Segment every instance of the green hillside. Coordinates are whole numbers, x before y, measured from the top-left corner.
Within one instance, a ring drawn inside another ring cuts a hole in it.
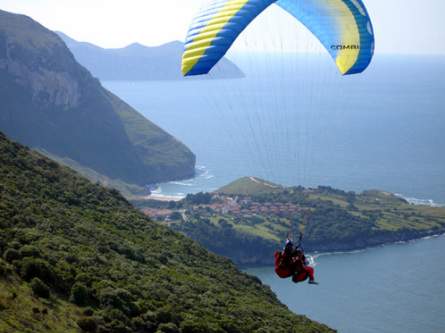
[[[304,230],[306,251],[344,251],[360,249],[392,242],[405,241],[445,232],[445,207],[435,207],[414,205],[393,194],[381,191],[366,191],[362,193],[347,192],[324,186],[316,188],[291,187],[285,188],[256,179],[245,177],[213,193],[200,193],[187,196],[182,202],[167,204],[158,204],[159,212],[166,209],[171,210],[165,223],[175,230],[181,232],[194,239],[211,251],[228,257],[240,265],[269,265],[274,251],[282,246],[283,241],[291,231],[296,236],[300,230]],[[165,220],[161,214],[157,214],[155,202],[150,202],[150,209],[145,211],[156,220]],[[149,203],[135,202],[143,211]]]
[[[277,192],[282,190],[282,186],[266,181],[256,177],[243,177],[217,190],[216,192],[229,195],[256,195],[266,193],[270,193]]]
[[[15,140],[32,147],[42,149],[62,159],[68,158],[113,180],[140,185],[164,181],[188,178],[194,176],[195,156],[186,146],[145,118],[117,97],[102,87],[99,81],[77,62],[60,37],[26,16],[0,11],[0,130]]]
[[[139,195],[147,195],[148,192],[146,188],[134,184],[130,184],[122,181],[118,179],[112,179],[104,175],[99,173],[92,169],[86,167],[71,159],[66,157],[64,158],[51,154],[44,150],[36,149],[36,151],[60,164],[68,167],[72,169],[85,178],[94,183],[98,183],[105,187],[115,189],[119,191],[125,198],[130,199]]]
[[[118,192],[92,184],[72,171],[18,144],[12,143],[0,134],[0,276],[0,332],[81,332],[132,332],[182,333],[241,332],[330,332],[329,328],[292,313],[278,301],[275,295],[257,279],[241,272],[228,260],[209,253],[193,241],[151,221],[129,204]]]

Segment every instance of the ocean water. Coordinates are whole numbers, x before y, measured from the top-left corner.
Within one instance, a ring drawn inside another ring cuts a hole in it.
[[[197,178],[160,185],[157,191],[164,194],[182,195],[193,192],[214,190],[239,177],[249,175],[261,177],[281,184],[310,186],[327,185],[346,190],[380,189],[397,193],[415,202],[445,203],[445,57],[424,57],[378,56],[365,74],[341,78],[328,57],[311,55],[295,57],[262,55],[233,59],[248,74],[244,80],[192,80],[165,82],[103,82],[106,87],[191,148],[197,155]],[[321,255],[315,259],[319,286],[294,285],[288,281],[277,279],[270,267],[249,270],[272,288],[290,309],[332,326],[342,333],[445,333],[445,237],[440,237],[403,244],[393,245],[347,254]]]
[[[279,279],[274,273],[272,267],[249,269],[248,273],[258,276],[265,284],[269,285],[283,303],[297,313],[306,315],[310,318],[324,323],[336,329],[341,333],[441,333],[445,331],[445,236],[401,244],[390,245],[352,253],[321,255],[315,259],[316,278],[320,283],[317,287],[304,283],[295,286],[290,280]]]
[[[341,77],[327,56],[285,56],[277,57],[264,55],[238,58],[234,60],[247,74],[246,79],[230,80],[196,80],[152,82],[104,82],[105,87],[118,95],[148,118],[178,138],[197,154],[197,178],[160,185],[159,192],[167,194],[179,194],[216,189],[239,177],[248,175],[261,177],[281,184],[310,186],[327,185],[346,190],[380,189],[400,194],[406,197],[445,202],[445,57],[417,57],[377,56],[368,70],[361,75]]]

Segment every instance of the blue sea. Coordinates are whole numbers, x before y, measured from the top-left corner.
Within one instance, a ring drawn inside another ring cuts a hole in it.
[[[248,76],[244,79],[230,80],[196,80],[149,82],[104,82],[105,87],[118,95],[148,118],[165,129],[187,145],[197,156],[197,177],[186,181],[161,184],[159,191],[168,195],[214,190],[242,176],[256,176],[285,185],[319,186],[326,185],[346,190],[380,189],[400,194],[406,197],[430,200],[445,204],[445,57],[405,57],[387,56],[377,57],[366,72],[360,75],[341,77],[329,57],[308,55],[295,57],[282,56],[242,57],[237,62]]]
[[[193,192],[214,190],[241,176],[256,176],[285,185],[315,186],[326,185],[345,190],[379,189],[396,193],[418,202],[445,204],[445,57],[423,56],[377,56],[367,71],[360,75],[341,77],[330,59],[323,55],[303,55],[297,56],[260,54],[232,58],[246,74],[246,78],[234,80],[217,80],[218,73],[212,73],[209,80],[196,80],[149,82],[103,82],[104,86],[122,98],[148,118],[185,143],[197,156],[197,178],[160,185],[157,192],[170,195],[182,195]],[[384,333],[409,332],[436,333],[445,332],[445,237],[389,246],[356,253],[324,255],[316,258],[316,269],[321,285],[316,287],[298,286],[275,278],[270,267],[250,271],[272,287],[282,302],[288,305],[290,309],[325,323],[344,333]]]
[[[281,301],[296,313],[306,315],[310,318],[326,324],[342,333],[445,333],[445,236],[436,238],[426,239],[408,243],[390,245],[359,252],[321,255],[315,259],[315,267],[316,277],[320,284],[316,287],[305,283],[294,285],[291,281],[279,279],[273,272],[273,267],[250,269],[248,273],[258,276],[265,284],[270,285]]]

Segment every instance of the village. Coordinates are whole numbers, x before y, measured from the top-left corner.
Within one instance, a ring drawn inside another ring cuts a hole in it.
[[[245,196],[233,196],[221,194],[212,194],[211,202],[206,204],[198,204],[186,205],[180,209],[174,208],[144,208],[142,211],[148,216],[155,220],[169,222],[180,219],[185,220],[189,216],[198,214],[209,217],[215,215],[230,216],[237,219],[248,219],[257,216],[266,216],[286,218],[290,218],[299,213],[303,212],[308,209],[293,203],[267,202],[262,202],[254,201],[251,197]]]

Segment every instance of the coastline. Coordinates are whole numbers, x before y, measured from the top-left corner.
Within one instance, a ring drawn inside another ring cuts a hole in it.
[[[316,258],[323,256],[336,255],[351,254],[358,253],[383,247],[388,246],[398,245],[402,245],[436,238],[445,237],[445,229],[438,233],[427,233],[424,235],[419,237],[402,240],[393,241],[372,245],[367,246],[358,248],[353,248],[342,250],[334,250],[312,251],[310,250],[305,252],[309,255]],[[257,268],[266,267],[273,267],[273,258],[271,254],[271,258],[269,263],[264,262],[256,264],[236,264],[242,270]]]
[[[316,253],[343,252],[347,252],[364,250],[370,248],[393,244],[399,243],[403,243],[422,239],[428,237],[440,236],[445,234],[445,227],[441,228],[421,231],[417,230],[402,230],[398,232],[382,232],[376,235],[370,235],[369,237],[359,238],[350,243],[339,244],[331,243],[327,245],[315,244],[310,244],[305,246],[307,252]]]
[[[140,199],[145,200],[154,200],[158,201],[167,202],[171,201],[178,202],[185,198],[185,196],[171,195],[167,195],[155,193],[153,193],[151,194],[146,196],[140,197]]]
[[[426,219],[424,223],[411,228],[409,224],[403,225],[397,229],[388,229],[380,230],[375,228],[355,233],[341,239],[341,240],[333,234],[329,237],[325,236],[311,241],[310,238],[306,239],[304,246],[307,253],[318,255],[323,255],[331,253],[348,253],[366,250],[371,248],[413,241],[428,237],[436,237],[445,234],[445,225],[431,224]],[[205,235],[210,231],[208,229],[203,233],[196,229],[196,232],[190,232],[189,236],[197,241],[203,241],[202,245],[214,252],[224,256],[230,259],[239,267],[258,267],[270,265],[273,261],[273,251],[281,249],[281,242],[276,240],[259,239],[254,237],[250,240],[256,244],[247,243],[242,238],[242,234],[235,233],[232,237],[233,247],[228,247],[223,244],[207,244],[207,239]],[[170,201],[178,202],[186,196],[181,193],[174,193],[162,194],[162,190],[160,186],[150,195],[142,196],[139,199],[149,201],[163,201],[162,208]],[[443,206],[431,200],[411,199],[396,193],[397,197],[402,198],[410,203],[411,207],[418,206],[422,206],[436,208]],[[251,181],[257,183],[256,181],[250,178]],[[215,231],[217,233],[219,229]]]
[[[342,251],[338,251],[316,252],[318,251],[312,252],[308,252],[308,256],[309,255],[316,257],[326,256],[333,255],[352,254],[359,253],[366,251],[388,246],[401,245],[418,242],[419,241],[432,239],[436,238],[445,237],[445,229],[443,233],[429,235],[404,241],[400,241],[378,244],[380,245],[369,246],[364,248]]]

